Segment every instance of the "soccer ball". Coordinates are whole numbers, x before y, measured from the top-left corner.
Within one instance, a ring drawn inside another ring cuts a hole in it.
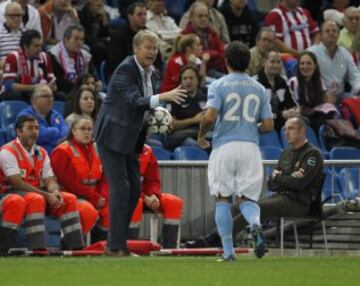
[[[150,133],[159,134],[166,134],[170,132],[172,128],[171,126],[172,120],[171,114],[169,112],[166,108],[161,107],[157,107],[151,110],[150,111],[147,120],[148,130]]]

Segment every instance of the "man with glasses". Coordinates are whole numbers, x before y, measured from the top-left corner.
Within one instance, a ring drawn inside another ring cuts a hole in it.
[[[29,0],[7,0],[0,3],[0,25],[5,22],[6,18],[6,8],[9,3],[16,3],[20,5],[22,9],[22,14],[20,18],[21,20],[21,27],[23,30],[27,30],[34,29],[42,33],[39,13],[37,9],[33,6],[29,4],[28,5]]]
[[[69,129],[63,117],[60,113],[53,109],[54,101],[54,96],[52,91],[48,85],[37,85],[35,88],[31,98],[31,106],[28,107],[20,112],[18,116],[19,117],[23,115],[31,115],[35,117],[38,121],[40,126],[39,135],[37,139],[37,143],[42,147],[49,153],[57,146],[57,144],[65,138],[67,134]]]
[[[18,50],[21,36],[22,32],[21,27],[23,11],[20,5],[16,3],[7,3],[5,11],[5,21],[0,26],[0,68],[2,69],[3,64],[6,56],[11,52]]]
[[[37,30],[28,30],[23,33],[20,39],[20,49],[16,51],[9,53],[6,57],[3,69],[2,95],[2,100],[20,100],[28,102],[30,101],[31,94],[38,84],[47,84],[52,91],[56,91],[55,77],[53,73],[50,60],[47,54],[41,51],[42,43],[42,36]],[[56,94],[60,98],[60,94]]]

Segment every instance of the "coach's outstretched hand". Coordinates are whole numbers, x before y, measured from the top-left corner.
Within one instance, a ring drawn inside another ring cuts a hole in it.
[[[200,147],[204,149],[207,149],[211,147],[209,146],[211,146],[209,141],[202,137],[198,137],[197,141]]]
[[[184,89],[180,86],[178,86],[178,87],[170,91],[166,92],[160,94],[159,97],[160,102],[173,102],[177,104],[180,104],[184,102],[187,97],[187,90]]]

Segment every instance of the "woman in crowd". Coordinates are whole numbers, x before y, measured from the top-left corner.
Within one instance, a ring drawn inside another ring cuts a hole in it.
[[[178,85],[180,71],[183,66],[189,63],[191,63],[198,67],[200,74],[204,79],[206,75],[206,64],[210,58],[208,53],[203,54],[203,49],[198,36],[194,34],[185,35],[179,36],[175,43],[174,48],[174,53],[170,58],[167,65],[164,73],[163,80],[161,87],[161,92],[165,92],[174,88]]]
[[[101,162],[97,152],[95,144],[92,138],[93,122],[90,116],[83,115],[81,116],[75,116],[73,122],[70,127],[70,131],[67,140],[56,147],[51,154],[51,165],[59,183],[68,191],[77,195],[80,201],[86,201],[91,203],[94,212],[100,217],[93,231],[96,237],[95,240],[104,239],[106,235],[109,226],[108,211],[108,188],[106,180],[102,170]]]
[[[270,49],[265,59],[264,66],[258,73],[258,74],[253,77],[265,87],[268,94],[270,98],[270,102],[274,118],[276,130],[280,131],[285,122],[285,117],[286,111],[296,106],[288,87],[286,80],[281,76],[282,68],[282,62],[280,54],[278,50],[274,49]]]
[[[87,88],[82,88],[77,90],[72,101],[72,113],[66,117],[65,121],[70,125],[73,122],[76,115],[85,115],[89,116],[95,121],[98,109],[97,97],[95,95],[92,89]]]
[[[81,74],[75,82],[72,89],[71,90],[67,95],[65,99],[65,105],[64,118],[66,118],[69,114],[73,112],[73,108],[72,110],[74,98],[79,89],[89,89],[95,94],[98,101],[100,104],[101,100],[107,95],[102,91],[102,82],[94,77],[93,75],[89,74]]]
[[[310,122],[310,126],[317,132],[326,119],[334,118],[338,113],[338,112],[334,104],[335,102],[336,86],[327,91],[321,76],[316,57],[312,52],[306,51],[300,54],[297,72],[296,76],[291,78],[289,82],[290,89],[302,115],[308,117]]]
[[[166,139],[166,144],[167,148],[173,149],[181,145],[193,146],[192,145],[198,146],[197,141],[197,137],[199,130],[199,124],[202,118],[205,109],[207,97],[200,88],[201,77],[196,67],[190,64],[185,66],[181,69],[179,77],[181,86],[188,91],[188,96],[185,102],[181,103],[180,105],[172,104],[166,105],[173,118],[173,132],[168,135]]]

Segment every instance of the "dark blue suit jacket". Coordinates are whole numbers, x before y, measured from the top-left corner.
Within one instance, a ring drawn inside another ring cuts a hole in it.
[[[145,111],[150,109],[150,97],[144,97],[142,77],[141,73],[135,61],[134,56],[129,56],[118,66],[111,78],[108,89],[107,95],[103,102],[96,120],[94,131],[94,136],[97,143],[117,152],[124,154],[128,154],[136,148],[142,150],[143,142],[137,142],[145,140],[145,134],[139,136],[143,128],[143,119]],[[155,74],[153,72],[152,81],[154,89]]]

